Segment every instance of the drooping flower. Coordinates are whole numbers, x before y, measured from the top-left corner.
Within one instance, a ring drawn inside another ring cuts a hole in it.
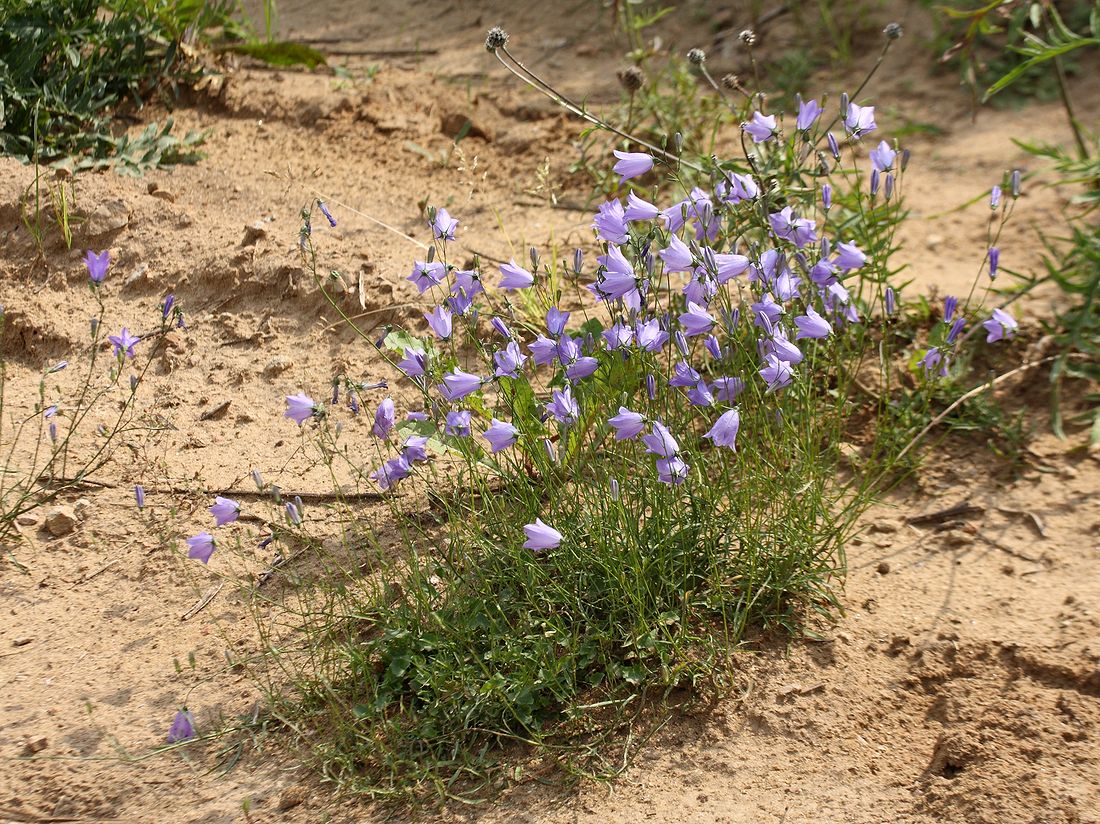
[[[388,397],[381,401],[376,411],[371,431],[374,436],[381,439],[385,439],[388,435],[395,424],[396,420],[396,411],[394,401]]]
[[[536,518],[534,523],[523,526],[527,539],[522,547],[535,551],[541,551],[555,549],[560,546],[563,537],[560,532],[544,523],[540,518]]]
[[[731,205],[735,205],[743,201],[755,199],[759,194],[759,188],[752,176],[736,173],[727,173],[726,178],[718,183],[714,192],[721,202]]]
[[[569,385],[560,390],[556,389],[552,392],[551,402],[546,407],[547,411],[560,423],[566,425],[574,423],[579,419],[579,405],[573,396]]]
[[[858,248],[854,242],[839,242],[836,248],[837,254],[833,261],[834,265],[843,270],[849,270],[861,268],[866,262],[866,255]]]
[[[791,206],[786,206],[778,212],[769,215],[769,223],[777,237],[793,242],[797,248],[801,248],[817,240],[815,231],[816,221],[806,218],[796,217]]]
[[[611,243],[622,244],[629,242],[628,229],[624,209],[620,200],[616,198],[600,205],[597,214],[594,219],[593,226],[600,240]]]
[[[781,361],[793,365],[800,363],[804,358],[803,354],[797,345],[789,340],[786,330],[780,325],[776,325],[769,336],[764,342],[764,351],[773,355]]]
[[[502,278],[498,285],[500,288],[512,290],[517,289],[527,288],[533,285],[534,281],[534,277],[532,273],[521,267],[512,259],[509,263],[500,265],[500,270],[502,274]]]
[[[740,417],[737,409],[731,409],[721,415],[709,431],[703,437],[711,439],[715,446],[725,446],[736,452],[736,439],[739,431]]]
[[[999,308],[994,308],[991,317],[982,323],[988,332],[986,343],[1012,339],[1018,326],[1018,322],[1010,314]]]
[[[716,267],[716,277],[719,284],[723,284],[732,278],[742,274],[749,268],[751,262],[747,256],[736,254],[714,254],[714,260]]]
[[[825,338],[833,331],[831,325],[811,306],[807,306],[805,315],[795,317],[794,322],[798,329],[796,340],[808,338],[813,339]]]
[[[434,238],[449,241],[455,239],[455,234],[459,221],[451,217],[445,208],[438,208],[435,213],[435,218],[431,224]]]
[[[501,317],[494,317],[490,320],[490,324],[503,338],[510,340],[513,338],[511,331]]]
[[[409,435],[404,442],[402,446],[401,458],[410,466],[415,462],[427,460],[427,446],[428,440],[427,436]]]
[[[741,124],[742,130],[749,134],[754,143],[759,143],[764,142],[774,137],[776,133],[776,117],[773,115],[765,116],[760,111],[755,111],[751,120]]]
[[[658,421],[653,421],[651,429],[651,433],[643,437],[642,441],[647,448],[647,452],[665,458],[670,458],[678,454],[679,450],[678,442],[667,428]]]
[[[690,271],[695,265],[692,253],[687,245],[675,235],[671,235],[669,239],[669,246],[658,251],[658,255],[664,262],[666,272],[683,272]]]
[[[702,307],[688,300],[685,313],[680,314],[679,319],[687,336],[693,336],[710,333],[717,321]]]
[[[564,362],[566,376],[573,381],[579,381],[592,375],[599,368],[599,362],[595,357],[587,356],[581,356],[569,362]]]
[[[625,348],[629,346],[633,340],[634,333],[632,328],[620,322],[618,322],[602,332],[608,350],[615,350]]]
[[[750,304],[755,316],[754,324],[763,327],[766,329],[778,323],[784,311],[783,307],[778,303],[774,299],[770,293],[766,293],[760,301]]]
[[[858,139],[864,135],[876,129],[873,106],[862,107],[850,102],[845,120],[845,126],[852,137]]]
[[[456,437],[466,437],[470,435],[472,413],[468,411],[451,411],[446,414],[445,421],[445,434]]]
[[[928,349],[922,358],[918,361],[918,365],[922,366],[926,373],[930,373],[938,367],[939,367],[943,359],[942,353],[938,347],[933,346]]]
[[[656,317],[644,322],[639,320],[635,328],[635,337],[636,345],[641,349],[651,352],[659,352],[669,340],[669,334],[661,326],[660,321]]]
[[[799,101],[799,105],[796,123],[797,129],[801,131],[808,131],[818,119],[823,112],[823,108],[815,98],[808,101]]]
[[[556,338],[562,335],[571,313],[562,311],[555,307],[551,307],[548,311],[546,317],[546,323],[550,336]]]
[[[410,474],[410,465],[404,457],[399,457],[387,461],[379,468],[369,473],[368,477],[375,481],[381,490],[386,491]]]
[[[207,509],[215,517],[215,525],[219,527],[237,520],[241,512],[240,504],[235,500],[220,496],[215,496],[215,503]]]
[[[669,381],[669,386],[676,387],[687,387],[694,386],[700,379],[700,374],[686,362],[680,361],[675,366],[673,372],[673,376]]]
[[[872,149],[869,154],[874,169],[880,172],[884,173],[892,170],[897,154],[884,139],[876,148]]]
[[[558,354],[558,343],[544,335],[540,335],[528,345],[534,361],[535,365],[544,365],[552,362]]]
[[[214,537],[206,531],[185,539],[189,549],[187,558],[199,560],[206,565],[216,548]]]
[[[416,285],[421,294],[430,288],[441,283],[446,273],[446,267],[439,261],[424,262],[415,260],[413,270],[407,280]]]
[[[624,217],[626,221],[632,221],[656,219],[660,213],[658,207],[637,196],[632,190],[628,195],[627,201],[627,205],[624,211]]]
[[[495,376],[502,377],[519,378],[518,371],[527,359],[516,342],[512,339],[503,350],[497,351],[494,355],[494,361],[496,365]]]
[[[308,419],[318,414],[319,410],[315,401],[302,393],[286,397],[287,409],[284,416],[293,420],[300,426]]]
[[[674,485],[682,484],[686,479],[690,470],[690,466],[678,456],[659,459],[655,462],[658,474],[658,480],[663,483]]]
[[[615,430],[614,440],[624,440],[636,438],[644,429],[646,422],[645,416],[630,410],[623,406],[619,406],[619,414],[609,419],[608,422]]]
[[[424,314],[426,321],[436,336],[442,340],[448,340],[452,334],[452,312],[443,306],[437,306],[432,312]]]
[[[653,168],[654,160],[649,154],[614,150],[613,154],[619,160],[613,167],[613,172],[620,175],[620,187],[626,180],[638,177],[647,173]]]
[[[195,738],[196,734],[193,715],[185,708],[178,711],[174,717],[167,736],[167,743],[172,744],[180,743]]]
[[[794,371],[790,364],[780,359],[774,353],[770,353],[765,356],[765,366],[759,372],[760,376],[766,381],[768,393],[774,392],[789,385],[793,381]]]
[[[422,377],[425,373],[427,362],[426,354],[421,351],[404,348],[404,359],[397,363],[398,368],[411,378]]]
[[[109,251],[105,250],[98,254],[88,249],[84,257],[83,261],[88,271],[90,279],[93,284],[97,284],[102,283],[106,276],[110,261]]]
[[[475,270],[456,270],[454,273],[454,286],[452,291],[456,292],[461,291],[470,299],[480,293],[484,292],[484,287],[481,280],[481,276],[479,272]]]
[[[701,379],[691,388],[686,393],[688,400],[692,405],[702,407],[708,407],[714,404],[715,399],[712,391],[705,381]]]
[[[481,387],[483,382],[481,378],[475,375],[467,373],[456,367],[443,377],[443,384],[437,388],[447,400],[453,402],[461,399],[476,391]]]
[[[711,385],[711,390],[717,400],[721,402],[729,403],[733,403],[745,387],[744,381],[738,377],[718,377]]]
[[[492,418],[489,428],[485,431],[483,436],[490,444],[492,453],[497,453],[514,445],[519,435],[519,430],[511,424]]]
[[[115,356],[119,357],[123,355],[131,359],[135,357],[134,347],[140,342],[140,338],[131,334],[127,327],[123,327],[119,335],[114,335],[108,336],[108,340],[113,344],[113,351]]]

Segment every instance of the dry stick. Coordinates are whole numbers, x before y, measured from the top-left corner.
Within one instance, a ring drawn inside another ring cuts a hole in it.
[[[225,583],[221,581],[216,587],[206,593],[199,602],[180,617],[180,621],[186,621],[195,616],[211,603],[215,597],[219,594]]]
[[[258,498],[269,497],[272,492],[238,488],[198,489],[182,486],[170,485],[146,488],[146,493],[159,493],[216,495]],[[280,490],[280,498],[290,498],[299,497],[304,500],[323,502],[338,500],[383,500],[388,497],[386,493],[378,492],[297,492]],[[114,483],[70,478],[53,479],[59,483],[77,486],[94,486],[103,488],[118,489],[119,485]]]
[[[984,513],[986,508],[980,506],[972,505],[968,499],[960,503],[939,511],[907,517],[906,522],[910,525],[926,525],[940,523],[958,517],[964,517],[968,515]]]

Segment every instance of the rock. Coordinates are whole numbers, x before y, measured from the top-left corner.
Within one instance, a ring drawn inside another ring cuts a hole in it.
[[[12,646],[17,647],[21,647],[25,646],[29,644],[33,641],[33,637],[21,636],[15,638],[12,642]]]
[[[881,561],[877,566],[877,572],[881,575],[885,575],[889,574],[890,570],[890,564],[886,561]]]
[[[245,247],[255,245],[259,240],[266,239],[268,233],[265,221],[258,220],[253,223],[245,227],[243,239],[240,244],[241,247]]]
[[[932,234],[926,237],[925,243],[928,249],[934,251],[943,241],[943,237],[936,234]]]
[[[136,285],[147,283],[149,279],[147,275],[149,268],[147,263],[143,262],[138,264],[124,282],[124,288],[129,288]]]
[[[122,200],[115,199],[102,202],[92,213],[84,224],[83,228],[85,233],[90,237],[95,237],[119,230],[127,226],[130,218],[130,210]]]
[[[147,189],[148,193],[152,196],[169,202],[175,202],[176,198],[174,194],[168,190],[162,189],[154,182],[149,182]]]
[[[79,498],[74,504],[74,510],[78,520],[83,521],[86,517],[91,508],[92,505],[90,500],[86,498]]]
[[[23,751],[24,756],[32,756],[44,750],[48,747],[48,741],[46,737],[41,736],[36,738],[26,740]]]
[[[75,511],[70,506],[59,506],[48,511],[45,516],[44,524],[48,532],[55,537],[61,537],[70,533],[75,529],[77,522]]]
[[[266,377],[271,378],[280,375],[293,367],[294,363],[292,359],[282,356],[275,356],[264,366],[262,374]]]
[[[457,139],[460,135],[480,138],[488,141],[492,139],[490,133],[482,126],[476,123],[467,115],[460,112],[445,113],[441,118],[441,132],[452,139]]]
[[[37,515],[30,513],[24,513],[16,516],[16,524],[27,527],[34,527],[39,523]]]
[[[300,805],[306,801],[308,797],[308,790],[304,787],[300,785],[293,785],[285,789],[280,795],[277,807],[278,812],[284,812]]]

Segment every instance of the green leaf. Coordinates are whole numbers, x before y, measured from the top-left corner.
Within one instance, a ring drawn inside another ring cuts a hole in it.
[[[307,45],[288,41],[273,41],[239,44],[232,46],[230,50],[236,53],[246,55],[265,62],[274,66],[282,66],[286,67],[300,65],[312,69],[327,62],[323,54]]]
[[[402,355],[405,349],[409,349],[416,352],[424,353],[428,351],[427,345],[419,339],[414,337],[405,330],[395,329],[387,334],[382,342],[384,346],[389,349]]]

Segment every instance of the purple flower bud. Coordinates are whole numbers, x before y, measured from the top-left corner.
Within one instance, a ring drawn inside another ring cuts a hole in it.
[[[620,485],[617,479],[612,478],[610,481],[610,491],[612,500],[618,502],[620,499]]]
[[[95,338],[97,334],[99,326],[99,319],[94,317],[89,320],[90,334],[92,338]]]
[[[164,320],[168,319],[175,302],[174,295],[170,293],[166,296],[162,305],[162,316]]]
[[[52,443],[56,443],[58,438],[58,428],[56,422],[50,422],[48,429],[48,434],[50,439]]]
[[[714,359],[719,360],[722,358],[722,352],[720,343],[714,335],[710,335],[704,340],[704,345],[708,352]]]
[[[145,505],[145,492],[142,485],[139,484],[134,487],[134,492],[136,504],[139,510],[143,509]]]
[[[830,184],[826,183],[822,187],[821,195],[824,208],[827,211],[832,207],[832,188]]]
[[[998,185],[994,185],[991,190],[990,201],[990,208],[995,211],[1000,205],[1002,194],[1002,188]]]
[[[965,318],[962,316],[958,316],[954,321],[948,333],[946,340],[947,344],[953,344],[965,326]]]
[[[543,442],[544,449],[551,463],[557,463],[557,455],[553,443],[548,439],[544,439]]]
[[[286,502],[285,507],[288,519],[291,524],[295,526],[301,525],[302,520],[300,511],[294,502]]]
[[[166,739],[169,744],[175,744],[190,740],[196,737],[193,715],[185,708],[177,712],[172,722]]]
[[[374,436],[384,440],[387,437],[394,425],[396,420],[396,413],[394,401],[387,396],[379,405],[376,411],[371,432]]]
[[[878,194],[880,183],[880,172],[876,169],[871,171],[870,182],[870,193],[872,197]]]
[[[129,384],[131,392],[135,392],[137,388],[139,383],[139,378],[135,375],[131,375],[129,379]]]
[[[580,248],[574,250],[573,261],[573,268],[574,274],[579,275],[581,274],[583,266],[583,252]]]
[[[258,490],[263,490],[265,485],[261,474],[258,469],[253,469],[251,472],[252,479]]]
[[[490,322],[490,323],[494,330],[503,337],[510,340],[512,338],[512,334],[503,320],[498,317],[493,317]]]
[[[888,201],[892,198],[895,181],[894,174],[891,172],[886,174],[884,192],[885,199]]]
[[[48,370],[48,374],[56,373],[64,370],[68,366],[68,362],[65,360],[61,360],[54,365]]]
[[[655,401],[657,394],[657,385],[655,376],[651,374],[647,374],[646,378],[647,394],[650,401]]]
[[[840,160],[840,149],[836,138],[830,131],[827,135],[827,142],[831,153],[835,160]]]
[[[999,248],[995,247],[991,247],[988,252],[989,264],[989,275],[991,279],[995,278],[998,270],[999,262]]]
[[[681,355],[686,359],[689,355],[689,347],[686,338],[681,330],[677,330],[674,335],[674,342]]]
[[[1017,198],[1020,196],[1021,188],[1021,172],[1019,169],[1015,169],[1011,172],[1010,181],[1010,190],[1013,198]]]
[[[945,298],[943,319],[945,323],[951,323],[958,305],[958,298],[953,296],[948,296]]]
[[[887,287],[885,293],[885,306],[887,314],[891,316],[894,315],[896,308],[896,302],[895,293],[892,287]]]

